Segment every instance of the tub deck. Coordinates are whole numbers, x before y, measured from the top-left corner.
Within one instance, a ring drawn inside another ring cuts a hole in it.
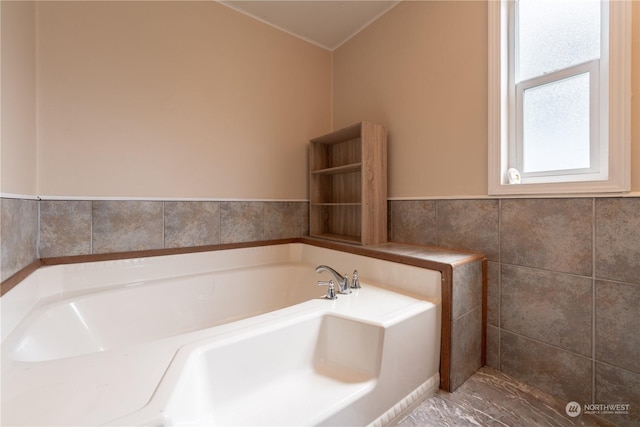
[[[2,394],[2,425],[344,425],[384,425],[420,397],[438,389],[440,326],[439,273],[299,244],[244,251],[239,261],[237,254],[218,254],[217,267],[212,269],[209,255],[100,263],[93,265],[51,267],[3,297]],[[313,272],[314,264],[329,264],[346,271],[357,262],[363,288],[331,302],[321,297],[326,291],[315,284],[322,277]],[[177,264],[188,267],[189,274],[175,274]],[[240,310],[237,301],[250,302]]]

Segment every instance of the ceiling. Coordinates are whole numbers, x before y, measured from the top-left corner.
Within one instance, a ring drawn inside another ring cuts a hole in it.
[[[400,0],[390,1],[376,0],[372,1],[364,0],[354,0],[338,1],[296,0],[276,1],[268,0],[256,1],[234,0],[222,0],[221,3],[261,21],[329,50],[333,50],[381,16],[397,4]]]

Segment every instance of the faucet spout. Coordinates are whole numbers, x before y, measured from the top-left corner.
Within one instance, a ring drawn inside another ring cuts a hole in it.
[[[344,276],[339,273],[334,269],[328,266],[324,265],[319,265],[321,266],[316,267],[315,272],[320,273],[324,271],[328,272],[333,275],[338,285],[338,289],[339,293],[346,294],[350,293],[350,290],[348,276],[345,274]]]

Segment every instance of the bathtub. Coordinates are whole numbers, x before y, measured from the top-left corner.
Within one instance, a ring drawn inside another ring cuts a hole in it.
[[[146,425],[150,426],[253,425],[389,425],[404,412],[437,390],[439,383],[441,273],[301,243],[285,244],[176,255],[42,267],[2,297],[2,425]],[[362,288],[332,300],[325,299],[326,289],[317,286],[318,280],[330,280],[329,273],[315,273],[314,268],[323,263],[350,274],[357,268]]]

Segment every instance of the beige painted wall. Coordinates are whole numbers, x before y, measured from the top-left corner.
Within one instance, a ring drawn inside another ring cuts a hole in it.
[[[37,7],[39,151],[39,193],[46,196],[136,197],[298,199],[307,199],[307,148],[309,139],[330,130],[331,110],[331,53],[300,40],[214,2],[203,2],[42,2]]]
[[[360,119],[382,123],[389,129],[389,197],[404,198],[442,196],[485,196],[487,192],[487,8],[486,2],[404,1],[334,52],[334,127],[342,127]],[[632,189],[640,192],[640,95],[633,98],[633,150]],[[634,1],[633,92],[640,93],[640,1]]]
[[[632,151],[632,190],[637,192],[640,191],[640,0],[633,0],[632,21],[632,103],[631,120],[632,124],[631,129]]]
[[[487,5],[483,2],[403,2],[334,52],[334,126],[339,127],[363,118],[387,126],[389,134],[389,197],[409,197],[487,194]]]
[[[0,1],[1,25],[1,74],[0,165],[0,193],[23,195],[35,195],[37,190],[36,179],[36,103],[35,80],[35,8],[32,2]]]
[[[307,198],[307,140],[330,129],[332,106],[335,129],[363,119],[383,123],[389,127],[390,197],[413,197],[486,195],[486,98],[486,5],[482,2],[404,2],[336,51],[333,58],[333,96],[331,90],[332,54],[212,2],[42,2],[35,9],[31,2],[2,2],[2,98],[1,193],[88,197],[191,197],[289,199]],[[640,192],[640,94],[632,99],[633,189]],[[634,1],[633,91],[640,93],[640,1]],[[35,62],[36,26],[37,30],[39,141],[36,145],[35,107]]]

